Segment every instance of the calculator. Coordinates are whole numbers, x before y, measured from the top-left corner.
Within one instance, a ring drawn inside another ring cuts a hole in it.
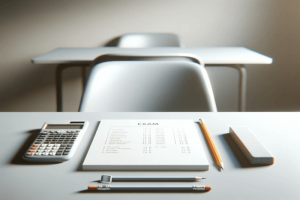
[[[86,121],[51,121],[45,123],[42,128],[40,132],[23,156],[23,159],[34,162],[63,162],[69,160],[74,155],[77,148],[84,134],[87,129],[89,123]]]

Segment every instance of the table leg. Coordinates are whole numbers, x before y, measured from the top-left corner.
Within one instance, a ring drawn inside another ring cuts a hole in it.
[[[63,87],[62,74],[64,69],[71,67],[81,67],[82,69],[82,74],[83,78],[82,79],[82,83],[83,91],[84,91],[87,79],[86,76],[86,67],[90,65],[84,65],[76,66],[69,64],[61,64],[57,66],[56,71],[56,108],[57,112],[63,112],[63,100],[62,93]]]
[[[83,87],[82,89],[84,92],[86,84],[87,80],[87,71],[86,73],[87,66],[82,66],[82,87]]]
[[[239,84],[239,111],[242,112],[246,111],[246,98],[247,80],[247,72],[245,66],[242,64],[216,64],[218,65],[212,64],[206,64],[205,67],[212,66],[225,66],[234,68],[238,70],[240,75]]]
[[[247,72],[245,66],[241,64],[239,65],[235,65],[235,68],[239,70],[240,75],[240,79],[239,98],[239,110],[243,112],[247,111],[246,110],[246,97],[247,81]]]
[[[58,65],[56,69],[56,75],[55,73],[56,77],[56,108],[57,112],[62,112],[63,108],[62,99],[62,72],[64,68],[64,65]]]

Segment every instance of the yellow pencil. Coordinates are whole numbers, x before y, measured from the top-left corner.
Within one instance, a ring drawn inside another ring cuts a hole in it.
[[[222,169],[224,170],[223,162],[219,153],[214,143],[214,142],[211,137],[205,124],[204,123],[203,119],[199,119],[199,122],[201,127],[204,132],[204,134],[206,138],[212,153],[214,158],[216,162],[221,168]]]

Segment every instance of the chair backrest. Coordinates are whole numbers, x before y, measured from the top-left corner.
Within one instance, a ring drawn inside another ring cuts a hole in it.
[[[217,111],[214,97],[209,78],[204,67],[198,64],[190,62],[156,61],[111,61],[109,62],[99,63],[92,68],[82,99],[79,112],[161,112],[184,111]]]
[[[158,47],[183,47],[184,45],[182,41],[178,36],[174,34],[164,33],[142,33],[140,34],[128,34],[124,35],[119,38],[119,41],[117,46],[121,48],[139,48]]]

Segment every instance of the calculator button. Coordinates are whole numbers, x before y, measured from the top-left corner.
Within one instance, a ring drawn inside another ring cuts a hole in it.
[[[38,147],[40,145],[38,144],[35,144],[31,146],[35,147]]]
[[[34,154],[37,155],[38,155],[38,156],[42,154],[39,152]]]
[[[63,152],[69,152],[70,150],[71,149],[67,149]]]
[[[70,144],[66,146],[71,147],[74,146]]]
[[[28,152],[27,155],[33,155],[33,152]]]
[[[49,155],[47,154],[49,153],[46,152],[42,153],[42,155]]]
[[[68,155],[70,153],[68,152],[64,152],[63,155]]]
[[[57,152],[56,155],[62,155],[62,152]]]
[[[35,142],[35,144],[41,144],[41,142]]]
[[[74,142],[69,142],[69,144],[74,144]]]
[[[77,133],[81,131],[80,130],[76,130]]]

